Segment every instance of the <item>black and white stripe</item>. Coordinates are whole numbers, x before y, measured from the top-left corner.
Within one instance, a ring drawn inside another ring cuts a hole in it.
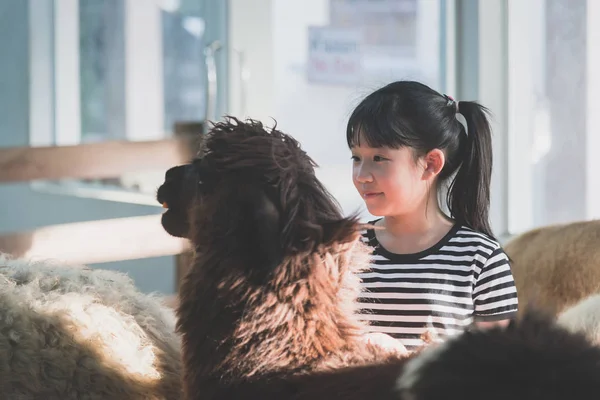
[[[361,310],[361,318],[369,322],[372,331],[386,333],[401,340],[409,350],[422,345],[421,336],[428,331],[441,338],[459,333],[474,321],[493,321],[512,317],[517,311],[517,293],[507,257],[499,244],[485,235],[466,227],[457,225],[452,228],[449,233],[430,249],[414,254],[393,254],[380,246],[373,230],[363,232],[363,240],[374,248],[371,268],[360,275],[364,291],[359,299]]]

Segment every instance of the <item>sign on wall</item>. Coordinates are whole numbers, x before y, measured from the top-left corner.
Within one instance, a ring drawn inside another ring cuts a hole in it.
[[[360,45],[362,41],[362,33],[360,30],[327,26],[310,26],[308,30],[309,38],[307,77],[310,82],[341,84],[353,84],[359,82],[362,75],[362,71]]]
[[[363,42],[362,50],[371,53],[376,52],[401,55],[405,57],[412,57],[416,54],[417,38],[417,25],[418,5],[417,0],[329,0],[330,18],[329,25],[333,27],[359,29],[363,31]]]
[[[324,83],[352,85],[361,82],[399,79],[406,76],[412,76],[421,72],[422,68],[418,59],[418,43],[428,44],[425,37],[418,37],[419,4],[417,0],[329,0],[329,20],[327,26],[309,26],[308,81],[314,83]]]

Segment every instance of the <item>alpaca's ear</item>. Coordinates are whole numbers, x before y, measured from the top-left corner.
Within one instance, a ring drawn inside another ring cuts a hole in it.
[[[246,192],[244,197],[245,209],[243,213],[248,219],[245,223],[247,230],[248,249],[256,263],[264,272],[268,272],[278,266],[281,262],[283,257],[283,253],[281,241],[280,216],[279,210],[264,191],[255,187]]]
[[[356,217],[351,217],[345,218],[333,222],[327,223],[323,225],[323,242],[327,247],[335,244],[341,244],[351,242],[357,239],[360,235],[359,228],[359,224]]]

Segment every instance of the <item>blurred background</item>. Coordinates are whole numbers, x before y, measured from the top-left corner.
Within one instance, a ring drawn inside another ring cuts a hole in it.
[[[459,100],[479,100],[493,112],[495,154],[491,212],[494,232],[502,241],[537,226],[598,218],[600,209],[600,109],[600,1],[589,0],[0,0],[0,250],[18,256],[52,258],[127,272],[141,290],[174,293],[187,245],[163,233],[158,222],[162,210],[153,197],[168,167],[184,161],[194,152],[187,135],[205,130],[207,121],[219,120],[225,114],[261,120],[295,136],[320,166],[318,174],[348,213],[359,209],[368,216],[352,185],[350,155],[345,142],[345,124],[353,107],[369,92],[395,79],[417,79]]]

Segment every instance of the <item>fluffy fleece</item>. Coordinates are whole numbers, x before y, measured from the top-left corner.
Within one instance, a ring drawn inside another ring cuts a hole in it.
[[[33,262],[0,255],[0,397],[8,399],[129,399],[162,400],[181,398],[180,338],[175,333],[175,315],[158,297],[140,293],[125,274],[105,270],[62,266],[56,262],[43,261]]]
[[[567,309],[558,316],[558,321],[561,325],[574,332],[580,332],[584,334],[594,343],[600,347],[600,294],[590,296],[571,307]]]
[[[530,306],[542,307],[556,316],[589,296],[600,292],[600,221],[594,220],[540,227],[521,234],[506,244],[505,251],[511,259],[511,267],[518,293],[521,314]]]

